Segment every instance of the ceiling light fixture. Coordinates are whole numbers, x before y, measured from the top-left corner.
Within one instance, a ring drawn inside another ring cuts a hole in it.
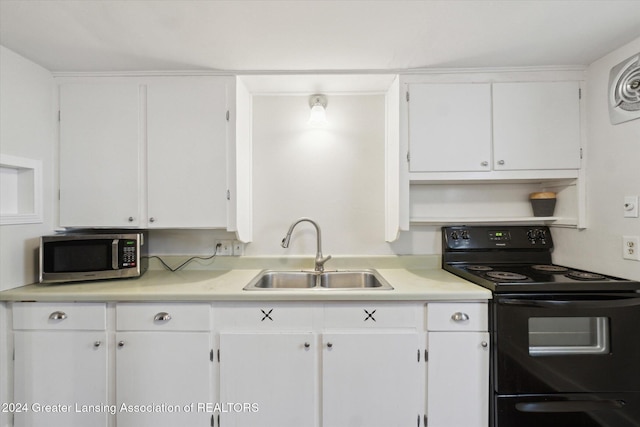
[[[325,107],[327,106],[327,100],[326,96],[319,94],[315,94],[310,97],[309,101],[309,105],[311,108],[309,120],[309,125],[316,127],[321,127],[327,124]]]

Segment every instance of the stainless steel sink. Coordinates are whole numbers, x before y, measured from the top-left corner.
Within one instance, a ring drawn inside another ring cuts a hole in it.
[[[245,290],[256,289],[262,290],[265,289],[297,289],[312,288],[316,286],[317,276],[314,272],[296,271],[277,271],[267,270],[262,272],[255,278],[244,288]]]
[[[376,270],[351,270],[318,272],[306,271],[288,271],[264,270],[259,274],[247,285],[242,289],[247,290],[297,290],[301,289],[320,290],[392,290],[393,288]]]
[[[393,289],[377,272],[370,270],[361,270],[357,271],[337,271],[327,272],[320,274],[319,283],[320,287],[328,289]]]

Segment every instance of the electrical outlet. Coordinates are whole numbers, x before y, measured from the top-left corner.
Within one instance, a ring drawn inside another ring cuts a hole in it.
[[[623,236],[623,258],[626,259],[640,261],[640,236]]]
[[[233,246],[232,250],[234,256],[240,256],[244,255],[244,243],[236,240],[233,241]]]
[[[215,243],[221,245],[218,249],[216,254],[218,255],[216,256],[231,256],[233,253],[233,248],[232,241],[230,240],[220,240]]]

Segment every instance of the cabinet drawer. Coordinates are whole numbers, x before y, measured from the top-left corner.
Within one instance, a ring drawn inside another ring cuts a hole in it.
[[[456,302],[454,303],[429,303],[427,307],[427,329],[430,331],[488,331],[488,324],[487,303],[472,303]]]
[[[106,330],[106,308],[105,304],[95,303],[15,303],[13,306],[13,326],[14,330],[33,329],[72,330]]]
[[[124,303],[116,305],[116,322],[117,330],[138,331],[206,331],[210,330],[210,316],[211,308],[209,304],[189,303]]]
[[[325,307],[324,314],[324,327],[328,329],[367,328],[416,328],[418,324],[417,319],[419,306],[413,303],[404,304],[400,303],[384,303],[373,302],[369,303],[363,303],[329,304]]]
[[[218,329],[226,331],[280,331],[285,330],[292,331],[309,331],[313,328],[315,307],[309,305],[293,303],[273,303],[265,302],[257,304],[226,304],[214,307],[215,324]]]

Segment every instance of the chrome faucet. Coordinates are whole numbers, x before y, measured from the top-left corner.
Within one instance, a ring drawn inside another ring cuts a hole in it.
[[[324,272],[324,264],[331,258],[331,254],[323,258],[322,252],[321,231],[319,225],[314,221],[308,218],[303,217],[294,222],[290,227],[287,233],[283,239],[281,245],[283,248],[287,248],[289,244],[293,230],[301,222],[309,222],[316,228],[317,240],[317,250],[315,260],[315,271],[320,272]]]

